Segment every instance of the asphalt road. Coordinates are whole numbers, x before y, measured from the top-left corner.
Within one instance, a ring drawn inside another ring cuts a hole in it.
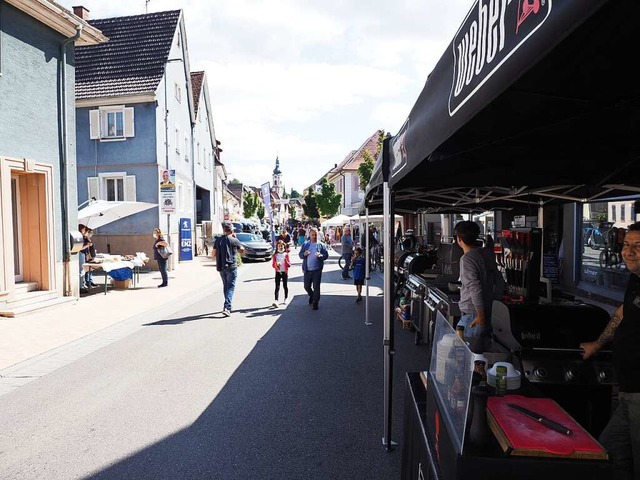
[[[222,294],[219,290],[167,318],[149,318],[129,335],[0,398],[0,479],[225,479],[391,479],[400,477],[402,413],[402,390],[404,372],[426,369],[427,347],[413,345],[413,333],[396,329],[392,439],[400,445],[389,453],[383,446],[383,356],[382,299],[379,288],[371,288],[372,326],[364,326],[364,304],[355,304],[355,286],[340,279],[335,252],[325,267],[320,310],[312,311],[302,287],[299,262],[296,258],[290,281],[290,305],[270,310],[273,299],[273,271],[268,263],[245,264],[241,269],[231,318],[222,317]],[[381,277],[374,274],[374,283],[381,286]]]

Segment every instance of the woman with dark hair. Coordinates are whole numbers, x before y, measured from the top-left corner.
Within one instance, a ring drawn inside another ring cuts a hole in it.
[[[154,255],[154,259],[156,260],[162,279],[162,283],[157,287],[160,288],[168,286],[168,280],[167,265],[168,259],[163,258],[160,254],[158,250],[161,247],[167,246],[168,244],[164,238],[162,232],[159,228],[155,228],[153,233],[154,241],[153,249]]]

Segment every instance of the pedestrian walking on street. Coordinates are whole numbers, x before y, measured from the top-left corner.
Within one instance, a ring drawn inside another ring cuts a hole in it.
[[[154,241],[153,249],[154,255],[154,259],[156,260],[160,274],[161,274],[162,282],[157,288],[162,288],[168,286],[168,275],[167,268],[168,258],[163,258],[160,254],[158,250],[160,247],[164,247],[168,245],[164,237],[162,232],[159,228],[155,228],[153,233]]]
[[[279,240],[276,247],[276,251],[273,255],[272,260],[272,265],[275,271],[275,299],[272,305],[276,309],[278,306],[280,284],[282,283],[284,294],[284,299],[282,304],[286,305],[288,297],[288,271],[291,264],[290,261],[289,254],[283,241]]]
[[[363,255],[363,251],[361,247],[356,247],[354,250],[354,257],[352,261],[353,273],[354,284],[356,287],[357,296],[356,303],[360,303],[362,301],[362,297],[361,293],[365,278],[366,261]]]
[[[351,278],[349,274],[349,270],[353,253],[353,240],[351,234],[350,227],[346,226],[343,233],[341,237],[341,255],[344,261],[344,266],[342,272],[342,278],[346,280],[347,279]]]
[[[238,267],[237,260],[237,254],[244,252],[244,248],[240,242],[233,234],[234,226],[229,222],[223,222],[223,235],[217,238],[215,241],[212,254],[216,261],[216,267],[221,277],[223,285],[224,298],[223,315],[227,317],[231,315],[233,295],[234,295]]]
[[[303,261],[302,266],[304,277],[304,286],[305,290],[309,296],[309,304],[313,306],[313,310],[318,310],[318,306],[320,298],[320,287],[324,262],[329,256],[326,246],[321,242],[318,241],[318,230],[315,228],[311,228],[309,234],[309,240],[305,242],[300,251],[299,256]]]

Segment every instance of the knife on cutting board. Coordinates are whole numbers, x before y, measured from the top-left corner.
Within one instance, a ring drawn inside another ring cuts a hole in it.
[[[527,409],[519,405],[511,403],[508,403],[507,405],[518,412],[527,416],[533,419],[539,423],[555,431],[565,435],[571,435],[572,431],[568,428],[558,423],[547,418],[542,415]]]

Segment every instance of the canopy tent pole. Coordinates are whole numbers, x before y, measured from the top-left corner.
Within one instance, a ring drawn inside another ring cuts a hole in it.
[[[383,274],[383,289],[384,295],[383,299],[384,309],[383,315],[384,333],[383,343],[384,347],[384,411],[385,421],[383,443],[387,451],[391,451],[396,444],[391,440],[392,420],[392,393],[393,371],[394,339],[394,325],[392,321],[391,311],[393,306],[391,295],[392,287],[392,272],[391,268],[385,268]],[[392,254],[391,249],[393,238],[393,219],[391,214],[392,206],[392,196],[388,181],[383,182],[383,207],[384,217],[383,222],[385,234],[383,249],[383,255],[385,260],[390,259]]]
[[[366,278],[367,284],[365,287],[364,298],[364,324],[368,326],[373,325],[369,320],[369,209],[368,206],[365,210],[365,226],[366,244],[367,246],[365,256],[365,273],[364,277]]]

